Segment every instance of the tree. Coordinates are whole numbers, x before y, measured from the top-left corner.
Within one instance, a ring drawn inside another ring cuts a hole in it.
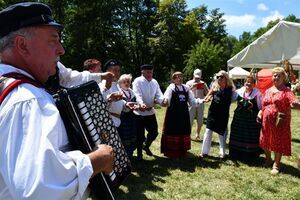
[[[148,38],[149,42],[148,44],[151,51],[150,51],[153,61],[155,65],[155,69],[158,79],[163,80],[170,80],[170,74],[165,72],[171,72],[175,70],[181,70],[183,67],[184,59],[183,54],[187,52],[183,49],[181,44],[182,40],[181,35],[183,27],[183,22],[187,14],[186,9],[186,4],[185,0],[161,0],[159,6],[157,16],[158,21],[154,27],[153,36]]]
[[[211,10],[206,27],[206,38],[208,38],[215,44],[221,43],[222,41],[227,35],[225,28],[225,20],[223,19],[224,13],[220,13],[218,8],[216,9]]]
[[[288,15],[286,18],[283,19],[287,21],[300,23],[300,18],[298,18],[293,14]]]
[[[151,37],[154,24],[157,22],[156,17],[158,3],[157,0],[148,0],[144,1],[136,0],[131,1],[127,1],[125,5],[124,20],[122,27],[125,37],[124,43],[128,53],[127,57],[131,58],[130,62],[127,63],[126,72],[136,74],[140,71],[138,66],[145,63],[151,63],[153,59],[149,56],[150,54],[150,50],[148,47],[148,38]]]
[[[238,42],[237,39],[234,43],[233,49],[231,55],[232,56],[239,52],[247,46],[253,41],[253,37],[250,32],[243,32],[241,36],[240,35]]]
[[[208,81],[208,78],[212,76],[213,74],[221,69],[220,66],[220,60],[219,55],[223,52],[223,48],[218,44],[213,44],[209,39],[205,39],[201,42],[199,41],[189,52],[186,56],[187,58],[186,62],[186,66],[184,69],[184,73],[186,77],[191,77],[195,69],[198,68],[202,70],[204,80]]]

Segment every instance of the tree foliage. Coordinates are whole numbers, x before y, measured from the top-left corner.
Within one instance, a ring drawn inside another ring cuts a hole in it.
[[[212,74],[220,70],[220,61],[219,57],[222,52],[223,52],[223,48],[218,44],[214,44],[209,40],[211,39],[204,39],[204,40],[200,42],[200,41],[195,45],[193,47],[186,56],[187,56],[186,65],[184,69],[184,73],[187,77],[191,77],[195,69],[198,68],[202,70],[203,78],[207,80]]]
[[[123,73],[130,73],[136,76],[140,74],[139,65],[146,63],[152,63],[155,67],[155,77],[164,88],[169,82],[171,73],[175,71],[184,71],[187,76],[191,76],[193,69],[198,68],[202,69],[205,77],[209,77],[219,69],[226,69],[226,63],[229,58],[241,50],[276,24],[278,21],[271,22],[265,27],[261,27],[253,33],[245,32],[238,38],[227,35],[224,16],[218,7],[209,11],[205,4],[187,11],[186,0],[133,0],[129,1],[119,0],[102,1],[88,0],[35,0],[47,4],[51,7],[56,20],[65,25],[61,36],[66,52],[61,61],[67,66],[82,71],[82,64],[85,59],[96,58],[104,62],[112,57],[120,61]],[[24,1],[16,0],[0,0],[0,8],[3,9],[9,5]],[[300,22],[296,16],[291,14],[284,20],[296,22]]]

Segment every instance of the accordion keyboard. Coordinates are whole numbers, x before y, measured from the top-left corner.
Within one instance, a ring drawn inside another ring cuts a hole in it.
[[[113,124],[110,113],[108,111],[107,104],[102,96],[97,84],[97,88],[92,89],[85,93],[81,93],[81,97],[74,99],[81,114],[83,120],[95,145],[95,149],[99,144],[107,144],[113,147],[115,157],[114,168],[113,172],[109,175],[112,182],[116,178],[117,174],[127,173],[128,168],[123,166],[128,166],[129,168],[130,163],[116,128]]]

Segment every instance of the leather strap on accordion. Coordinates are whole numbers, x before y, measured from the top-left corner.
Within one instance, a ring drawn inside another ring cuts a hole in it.
[[[107,144],[113,147],[115,157],[113,174],[107,175],[99,174],[92,179],[90,187],[95,196],[99,199],[114,199],[112,194],[120,185],[123,181],[131,172],[131,165],[116,128],[113,124],[111,117],[108,111],[106,103],[100,92],[98,84],[94,81],[91,81],[84,84],[68,89],[61,89],[58,93],[53,95],[65,125],[70,143],[74,149],[80,150],[84,153],[88,153],[94,150],[98,144]]]

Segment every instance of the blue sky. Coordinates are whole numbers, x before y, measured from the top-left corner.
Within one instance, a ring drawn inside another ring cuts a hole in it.
[[[270,20],[275,20],[279,18],[281,19],[288,16],[290,14],[294,14],[298,18],[300,18],[300,0],[186,0],[189,9],[202,5],[208,6],[208,11],[216,8],[220,8],[220,12],[225,13],[224,18],[226,21],[226,29],[229,34],[238,37],[245,31],[253,33],[259,28],[267,25]]]

